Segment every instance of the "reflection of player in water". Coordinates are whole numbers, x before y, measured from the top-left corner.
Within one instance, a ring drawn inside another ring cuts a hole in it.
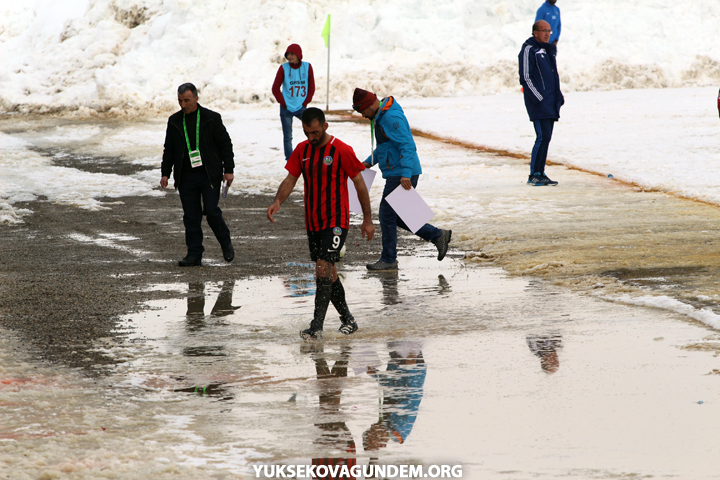
[[[366,451],[378,450],[386,446],[389,438],[401,444],[405,442],[413,428],[423,394],[423,389],[426,373],[426,365],[422,355],[421,346],[414,342],[390,342],[388,346],[390,350],[390,359],[385,372],[378,372],[368,367],[368,373],[377,377],[381,385],[383,398],[379,421],[371,426],[363,435],[363,446]]]
[[[562,348],[562,337],[558,334],[547,334],[541,335],[529,334],[526,338],[528,346],[533,353],[540,358],[541,364],[541,368],[546,372],[550,374],[555,373],[559,368],[559,359],[557,350]]]
[[[322,452],[333,452],[340,457],[312,458],[312,465],[324,465],[329,467],[342,466],[337,471],[338,475],[316,476],[314,478],[345,480],[355,480],[354,476],[341,474],[343,464],[347,466],[348,471],[357,464],[355,442],[350,431],[345,422],[340,410],[341,397],[344,380],[347,376],[350,347],[346,345],[342,347],[340,357],[330,369],[324,354],[322,344],[315,344],[304,350],[312,352],[320,387],[319,402],[321,415],[326,421],[314,425],[320,431],[315,443]]]

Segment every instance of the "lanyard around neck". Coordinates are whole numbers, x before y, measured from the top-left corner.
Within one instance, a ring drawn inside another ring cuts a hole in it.
[[[200,112],[199,107],[196,111],[197,113],[196,136],[196,150],[199,150],[199,142]],[[186,142],[189,153],[192,152],[187,131],[185,117],[185,113],[183,116],[183,125]]]

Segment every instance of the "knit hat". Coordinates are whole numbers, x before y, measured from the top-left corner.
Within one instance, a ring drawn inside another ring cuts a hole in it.
[[[359,88],[356,88],[354,92],[353,99],[353,109],[358,112],[363,112],[367,109],[372,106],[375,101],[377,100],[377,96],[373,93]]]

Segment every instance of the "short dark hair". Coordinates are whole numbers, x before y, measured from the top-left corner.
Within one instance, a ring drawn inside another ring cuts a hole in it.
[[[191,83],[184,83],[178,87],[178,94],[184,94],[187,90],[191,91],[194,97],[198,97],[197,88]]]
[[[302,115],[301,119],[302,123],[309,126],[314,120],[319,120],[322,126],[326,123],[326,118],[324,113],[321,109],[314,107],[310,107],[305,110]]]

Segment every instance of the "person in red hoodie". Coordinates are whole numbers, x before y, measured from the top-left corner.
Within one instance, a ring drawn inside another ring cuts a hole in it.
[[[283,131],[284,153],[287,162],[293,151],[292,138],[292,123],[293,117],[300,119],[307,106],[312,100],[315,90],[314,72],[311,65],[307,62],[302,61],[303,56],[301,47],[297,44],[292,44],[287,47],[284,57],[289,61],[279,66],[272,88],[272,92],[275,98],[280,105],[280,117]]]

